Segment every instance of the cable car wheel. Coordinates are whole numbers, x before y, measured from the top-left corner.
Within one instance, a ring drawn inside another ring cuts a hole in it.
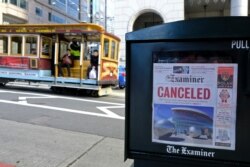
[[[99,91],[95,90],[92,90],[91,92],[91,96],[94,97],[99,97]]]
[[[1,85],[2,87],[6,85],[6,83],[0,83],[0,87]]]

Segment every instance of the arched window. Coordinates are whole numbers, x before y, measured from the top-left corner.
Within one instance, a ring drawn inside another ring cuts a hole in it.
[[[133,27],[133,31],[148,27],[149,27],[161,24],[163,23],[163,19],[157,14],[152,12],[147,12],[149,13],[145,13],[139,16],[135,21]]]

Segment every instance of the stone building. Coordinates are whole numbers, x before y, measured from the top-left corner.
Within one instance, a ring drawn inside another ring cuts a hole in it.
[[[125,34],[128,32],[134,31],[142,28],[164,23],[181,20],[187,19],[191,19],[201,17],[207,17],[230,16],[248,16],[249,0],[163,0],[159,1],[145,0],[115,0],[115,10],[114,33],[120,37],[121,39],[120,61],[122,65],[125,65],[125,58],[126,60],[125,51]]]

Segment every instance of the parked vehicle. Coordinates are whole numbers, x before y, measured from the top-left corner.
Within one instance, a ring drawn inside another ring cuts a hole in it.
[[[119,74],[119,78],[118,79],[119,83],[119,87],[120,89],[124,89],[126,86],[126,71],[125,66],[121,66],[121,64],[118,68]]]

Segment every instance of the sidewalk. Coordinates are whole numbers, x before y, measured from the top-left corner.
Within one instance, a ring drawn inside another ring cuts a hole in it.
[[[46,127],[10,121],[0,119],[0,147],[1,145],[0,154],[0,167],[1,167],[1,163],[12,165],[18,167],[129,167],[133,164],[132,160],[123,161],[124,157],[124,141],[122,140],[87,134],[68,131]]]

